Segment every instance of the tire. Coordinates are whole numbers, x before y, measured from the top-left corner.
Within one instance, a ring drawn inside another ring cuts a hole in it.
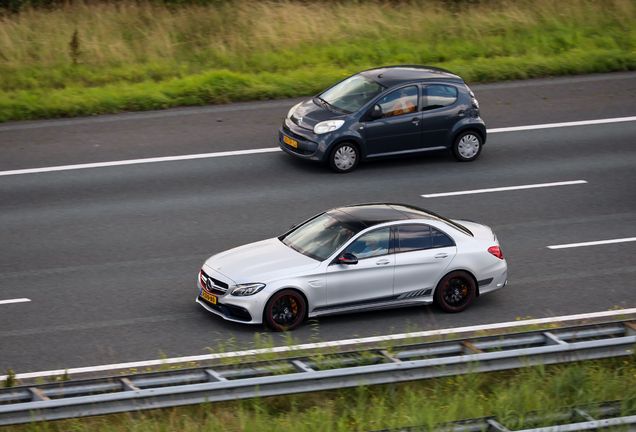
[[[304,320],[306,313],[306,303],[303,297],[296,290],[286,289],[277,292],[270,298],[265,307],[264,316],[266,322],[271,329],[277,331],[289,331],[294,329]]]
[[[358,165],[360,157],[360,153],[357,147],[353,143],[344,142],[336,145],[332,151],[329,158],[329,165],[331,169],[337,173],[347,173],[353,171]]]
[[[455,271],[444,276],[437,286],[434,295],[434,300],[436,305],[445,312],[453,313],[462,311],[466,309],[472,301],[475,296],[476,290],[475,281],[468,273],[460,271]]]
[[[456,159],[462,162],[467,162],[474,161],[480,155],[483,145],[483,140],[479,133],[472,131],[466,131],[458,135],[455,140],[452,147],[452,152]]]

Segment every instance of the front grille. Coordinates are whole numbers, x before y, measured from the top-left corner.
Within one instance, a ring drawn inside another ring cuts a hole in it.
[[[309,139],[308,138],[301,135],[295,133],[285,125],[283,126],[286,134],[287,135],[297,140],[305,141],[309,141]]]
[[[227,291],[229,287],[227,283],[211,277],[201,270],[201,283],[205,290],[211,294],[220,295],[224,295]]]

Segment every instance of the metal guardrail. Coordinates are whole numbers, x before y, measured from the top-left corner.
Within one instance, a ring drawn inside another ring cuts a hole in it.
[[[119,377],[62,382],[0,389],[0,425],[18,424],[27,422],[89,416],[230,400],[281,395],[401,382],[469,373],[497,371],[541,364],[551,364],[632,355],[636,341],[636,326],[632,321],[562,328],[549,331],[537,331],[399,346],[389,350],[375,349],[354,351],[330,355],[315,355],[260,362],[128,375]]]
[[[461,420],[438,424],[431,427],[427,425],[377,430],[371,432],[428,432],[433,430],[439,432],[509,432],[513,430],[517,432],[568,432],[611,428],[623,431],[636,431],[636,415],[620,415],[636,411],[636,400],[620,400],[560,408],[554,410],[536,411],[526,413],[522,416],[506,422],[507,427],[498,422],[495,416]],[[529,426],[539,426],[534,428],[526,428]]]

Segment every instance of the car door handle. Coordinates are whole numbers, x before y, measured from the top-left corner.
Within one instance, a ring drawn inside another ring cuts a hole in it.
[[[435,255],[435,258],[444,258],[448,257],[448,253],[439,253]]]
[[[417,117],[412,119],[412,123],[417,126],[419,123],[420,119]]]
[[[386,259],[382,259],[384,260],[380,260],[376,262],[376,265],[385,265],[390,264],[390,261]]]
[[[460,110],[458,113],[459,116],[461,117],[465,115],[465,110]]]

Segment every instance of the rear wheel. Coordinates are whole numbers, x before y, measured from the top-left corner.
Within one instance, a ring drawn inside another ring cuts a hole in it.
[[[303,320],[305,316],[306,306],[304,299],[299,293],[291,289],[287,289],[275,293],[266,304],[264,315],[267,323],[270,328],[276,331],[280,331],[291,330],[298,326]]]
[[[329,162],[330,168],[337,173],[345,173],[353,171],[357,166],[360,157],[359,152],[356,146],[350,143],[342,143],[337,145],[336,145],[330,155]]]
[[[481,137],[478,133],[472,131],[468,131],[458,135],[456,138],[452,147],[452,152],[456,159],[463,162],[467,162],[475,160],[479,155],[483,145],[483,141]]]
[[[438,307],[447,312],[460,312],[468,307],[475,295],[475,283],[473,279],[468,273],[458,271],[447,274],[439,283],[434,294],[435,303]]]

